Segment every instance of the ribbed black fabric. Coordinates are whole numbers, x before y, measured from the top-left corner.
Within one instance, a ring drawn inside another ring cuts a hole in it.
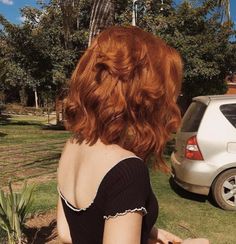
[[[67,202],[65,198],[61,195],[61,198],[66,218],[68,223],[73,244],[102,244],[104,226],[106,218],[113,217],[120,214],[124,214],[128,211],[142,211],[144,215],[142,225],[141,244],[146,244],[147,242],[148,236],[152,227],[155,223],[158,213],[158,204],[151,188],[148,169],[141,159],[135,157],[131,157],[121,161],[112,168],[104,177],[99,187],[93,203],[87,209],[77,209]]]

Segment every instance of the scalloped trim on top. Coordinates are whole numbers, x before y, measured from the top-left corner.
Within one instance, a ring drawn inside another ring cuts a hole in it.
[[[137,211],[141,211],[143,212],[143,216],[147,214],[147,211],[145,207],[139,207],[141,208],[129,209],[124,212],[120,213],[118,213],[114,215],[103,216],[103,218],[107,220],[107,219],[112,218],[114,218],[118,216],[122,216],[128,213],[132,213]]]
[[[69,208],[74,211],[78,212],[87,210],[93,203],[93,201],[88,207],[82,208],[78,208],[74,207],[71,203],[68,202],[61,192],[59,188],[57,188],[58,192],[60,196],[64,201]]]

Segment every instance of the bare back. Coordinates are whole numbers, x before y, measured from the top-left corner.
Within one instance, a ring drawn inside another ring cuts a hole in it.
[[[58,173],[58,185],[59,189],[66,199],[74,206],[78,208],[86,208],[90,206],[95,198],[100,184],[102,180],[109,170],[120,161],[125,158],[135,156],[133,153],[122,148],[117,145],[106,145],[99,141],[92,146],[84,143],[80,144],[68,140],[63,151],[59,164]]]

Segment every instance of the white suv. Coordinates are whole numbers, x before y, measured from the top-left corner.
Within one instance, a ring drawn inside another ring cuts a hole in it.
[[[236,210],[236,95],[218,95],[216,96],[202,96],[193,98],[193,101],[184,115],[181,126],[177,134],[176,141],[176,149],[171,156],[173,176],[176,183],[188,191],[205,195],[208,195],[211,190],[215,200],[220,207],[227,210]]]

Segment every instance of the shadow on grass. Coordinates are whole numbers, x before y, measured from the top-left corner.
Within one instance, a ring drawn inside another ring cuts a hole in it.
[[[44,125],[42,126],[42,130],[65,130],[65,128],[63,124],[53,125],[54,124],[50,124],[48,125]]]
[[[0,137],[4,137],[8,134],[5,133],[1,133],[0,131]]]
[[[220,208],[216,203],[211,192],[206,196],[207,195],[202,195],[190,192],[187,191],[182,188],[174,181],[173,177],[170,177],[169,182],[170,185],[173,191],[181,197],[187,199],[192,200],[198,202],[204,202],[208,201],[210,204],[216,208],[220,209]]]
[[[52,160],[59,160],[61,155],[61,153],[55,153],[54,155],[46,157],[44,157],[40,159],[35,160],[29,163],[27,163],[21,166],[22,167],[36,166],[38,167],[47,165],[47,166],[51,164],[55,164],[58,163]]]
[[[40,122],[34,121],[12,121],[8,124],[23,126],[35,125],[36,126],[42,127],[42,124]]]
[[[40,122],[36,121],[14,121],[10,118],[13,118],[9,115],[0,115],[0,125],[16,125],[23,126],[27,125],[25,126],[32,125],[41,126],[42,128],[42,124]]]
[[[53,240],[57,237],[57,235],[55,231],[56,227],[56,220],[54,220],[50,222],[48,226],[44,226],[39,228],[26,228],[24,231],[28,241],[27,243],[35,244],[39,244],[46,243]]]
[[[3,125],[11,123],[10,122],[11,116],[7,115],[5,115],[1,114],[0,117],[0,125]]]
[[[47,125],[40,123],[42,122],[36,121],[31,121],[33,120],[26,121],[22,121],[12,120],[12,116],[4,114],[1,114],[0,117],[0,125],[12,125],[27,126],[32,125],[36,126],[41,127],[42,130],[65,130],[63,123],[57,124],[58,125],[51,124],[47,124]]]
[[[174,177],[170,177],[169,182],[170,186],[174,192],[180,196],[180,197],[191,200],[199,202],[206,202],[208,200],[208,196],[206,196],[190,192],[189,192],[185,190],[175,183],[174,179],[172,178]]]
[[[164,155],[166,156],[170,156],[171,154],[175,149],[175,139],[171,139],[173,140],[168,141],[164,149]]]

